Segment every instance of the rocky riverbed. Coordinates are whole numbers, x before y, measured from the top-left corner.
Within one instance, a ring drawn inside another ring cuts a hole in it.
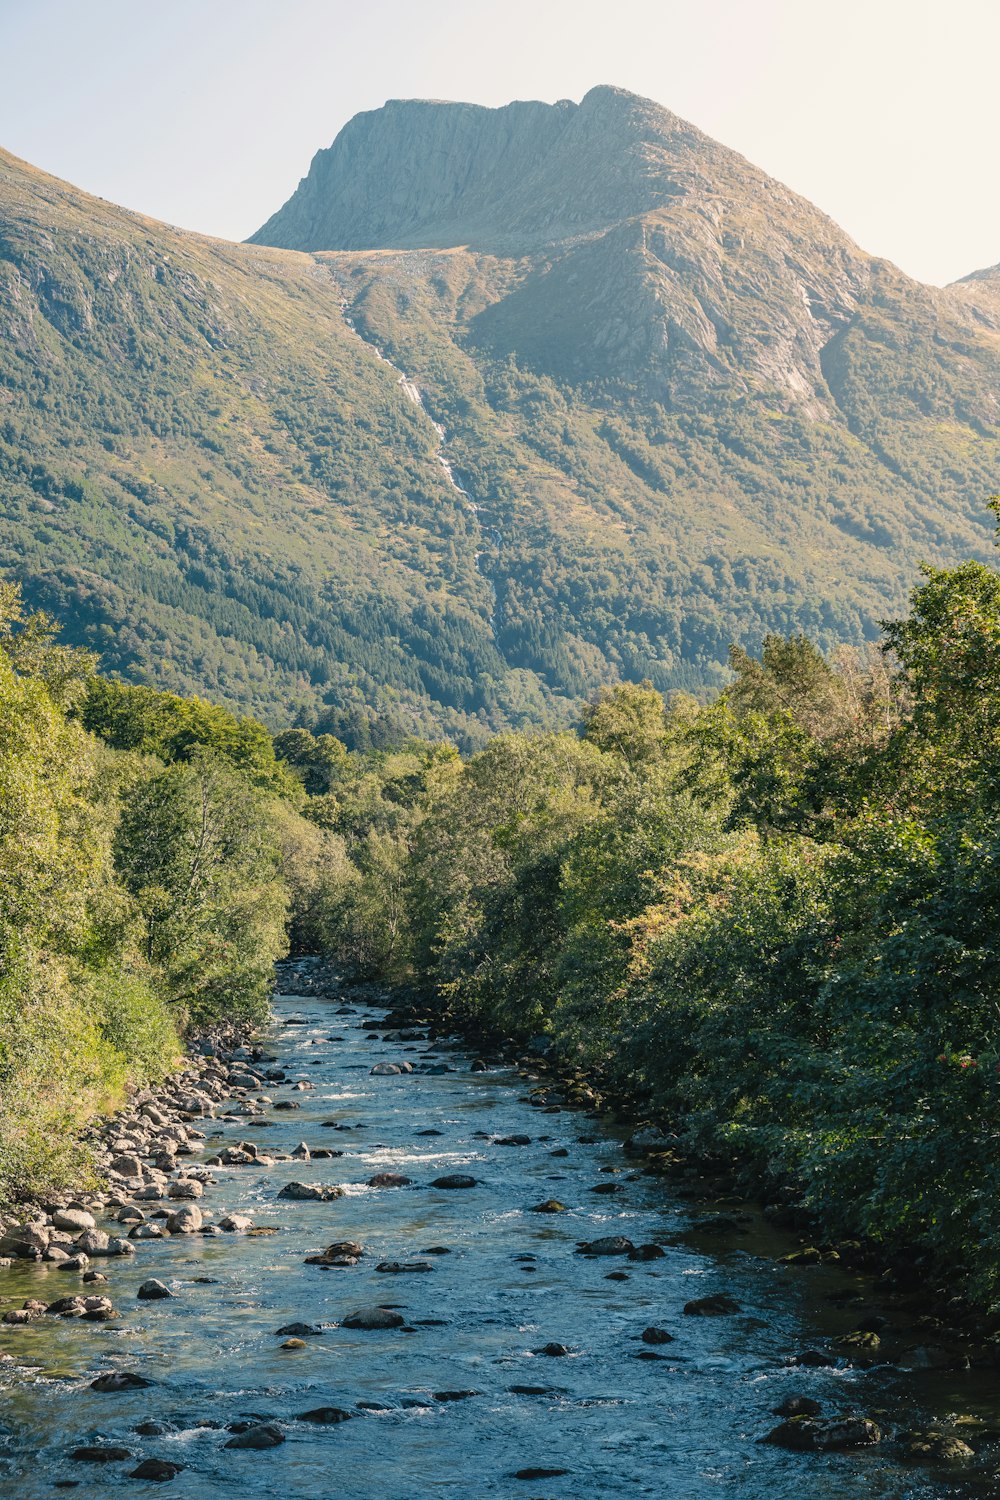
[[[502,1068],[372,1000],[304,993],[276,997],[273,1029],[256,1043],[233,1032],[205,1039],[185,1071],[100,1128],[94,1145],[107,1185],[0,1223],[0,1491],[23,1500],[70,1488],[87,1497],[163,1483],[190,1500],[233,1493],[416,1500],[426,1495],[633,1496],[843,1497],[921,1500],[1000,1494],[1000,1386],[984,1342],[968,1355],[913,1301],[886,1302],[828,1251],[804,1253],[744,1203],[706,1201],[697,1184],[667,1183],[654,1171],[658,1138],[616,1128],[577,1107],[529,1064]],[[295,987],[311,989],[305,965]]]

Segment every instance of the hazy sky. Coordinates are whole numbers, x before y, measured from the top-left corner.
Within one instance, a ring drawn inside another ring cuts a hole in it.
[[[812,199],[870,251],[888,257],[920,279],[941,283],[1000,260],[1000,116],[997,95],[1000,0],[590,0],[215,0],[0,0],[0,146],[95,193],[179,225],[235,239],[251,233],[288,197],[316,149],[328,144],[348,117],[397,96],[465,99],[496,106],[513,98],[578,99],[595,83],[614,83],[655,98]]]

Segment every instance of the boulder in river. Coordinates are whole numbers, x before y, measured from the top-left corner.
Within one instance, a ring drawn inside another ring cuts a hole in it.
[[[673,1336],[664,1328],[652,1325],[644,1329],[641,1335],[641,1340],[645,1343],[651,1345],[662,1345],[673,1341]]]
[[[646,1262],[663,1258],[666,1253],[660,1245],[653,1243],[646,1243],[635,1247],[629,1253],[628,1258],[635,1262]]]
[[[203,1226],[203,1218],[201,1210],[194,1204],[186,1204],[169,1215],[166,1221],[166,1228],[169,1234],[174,1235],[199,1233]]]
[[[684,1314],[692,1316],[725,1316],[739,1313],[741,1309],[739,1304],[731,1297],[726,1294],[721,1293],[690,1301],[683,1308]]]
[[[248,1215],[238,1213],[226,1215],[219,1221],[219,1228],[226,1232],[246,1232],[254,1227],[254,1220]]]
[[[276,1336],[291,1336],[295,1338],[321,1336],[324,1330],[320,1325],[297,1321],[287,1324],[276,1330]]]
[[[635,1249],[632,1241],[623,1236],[606,1236],[587,1242],[581,1242],[578,1246],[578,1253],[590,1256],[620,1256],[627,1255]]]
[[[368,1331],[398,1328],[404,1326],[405,1320],[399,1312],[386,1307],[374,1306],[355,1310],[342,1319],[342,1326],[351,1329]]]
[[[113,1445],[85,1445],[74,1450],[69,1456],[73,1462],[101,1463],[122,1462],[130,1459],[134,1456],[128,1449]]]
[[[309,1184],[294,1181],[285,1185],[277,1194],[277,1198],[298,1201],[332,1201],[343,1196],[344,1192],[343,1188],[338,1186],[323,1185],[315,1183]]]
[[[881,1442],[881,1431],[875,1422],[863,1417],[845,1416],[826,1420],[802,1416],[788,1419],[773,1430],[761,1441],[793,1451],[817,1452],[838,1451],[873,1446]]]
[[[477,1184],[477,1179],[467,1174],[453,1173],[434,1179],[431,1184],[431,1188],[449,1190],[474,1188]]]
[[[82,1209],[68,1207],[55,1210],[52,1216],[53,1225],[58,1229],[78,1233],[96,1228],[96,1222],[92,1214]]]
[[[392,1063],[382,1062],[374,1065],[370,1071],[371,1076],[400,1076],[403,1070],[397,1065]]]
[[[431,1272],[433,1268],[429,1262],[416,1260],[407,1262],[391,1261],[384,1261],[377,1264],[375,1271],[386,1274],[409,1274]]]
[[[557,1199],[552,1198],[543,1201],[533,1206],[530,1211],[534,1213],[541,1213],[552,1214],[561,1213],[567,1211],[567,1206]]]
[[[393,1188],[411,1185],[412,1179],[400,1173],[388,1171],[374,1174],[368,1181],[367,1186],[374,1188]]]
[[[129,1474],[129,1478],[158,1482],[168,1482],[181,1472],[184,1466],[177,1462],[156,1458],[149,1458],[144,1460]]]
[[[114,1371],[98,1376],[91,1384],[90,1389],[102,1393],[118,1392],[149,1387],[154,1383],[147,1378],[133,1371]]]
[[[285,1436],[277,1424],[268,1422],[257,1424],[240,1433],[235,1434],[223,1446],[228,1449],[243,1449],[260,1450],[276,1447],[285,1441]]]
[[[162,1280],[151,1278],[142,1283],[139,1287],[136,1294],[139,1300],[158,1300],[172,1298],[174,1295]]]
[[[331,1406],[324,1406],[299,1414],[296,1420],[319,1425],[336,1425],[352,1418],[353,1413],[345,1409]]]

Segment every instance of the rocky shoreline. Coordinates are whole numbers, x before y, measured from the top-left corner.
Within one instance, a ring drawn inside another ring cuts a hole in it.
[[[193,1036],[186,1065],[156,1087],[138,1091],[123,1110],[95,1124],[84,1138],[101,1185],[41,1202],[25,1202],[15,1211],[0,1214],[0,1270],[20,1261],[43,1261],[80,1276],[82,1287],[98,1287],[109,1279],[97,1266],[111,1259],[134,1256],[142,1242],[168,1235],[212,1235],[253,1231],[253,1222],[245,1215],[223,1215],[216,1221],[198,1206],[206,1183],[212,1180],[209,1164],[192,1164],[206,1135],[197,1126],[225,1102],[230,1112],[255,1115],[266,1107],[258,1102],[261,1086],[284,1079],[280,1070],[256,1071],[262,1056],[249,1029],[227,1025]],[[83,1293],[46,1304],[33,1300],[2,1315],[5,1325],[23,1324],[46,1314],[106,1322],[118,1316],[108,1296]]]

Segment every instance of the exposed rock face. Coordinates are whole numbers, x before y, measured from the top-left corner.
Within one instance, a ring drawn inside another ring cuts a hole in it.
[[[492,251],[545,243],[605,228],[611,222],[664,205],[679,190],[654,153],[661,135],[668,133],[681,159],[711,142],[692,127],[660,107],[615,88],[597,86],[577,105],[566,99],[555,105],[517,101],[497,110],[471,104],[392,99],[381,109],[354,116],[329,149],[318,152],[306,177],[287,204],[252,237],[254,242],[296,249],[340,249],[467,244]]]
[[[511,353],[558,379],[622,378],[654,381],[674,402],[689,405],[711,393],[773,389],[814,416],[837,410],[836,375],[824,366],[824,353],[873,299],[888,308],[919,294],[916,285],[860,250],[827,216],[744,159],[661,106],[617,88],[593,88],[579,103],[517,102],[496,110],[468,104],[397,100],[350,120],[328,150],[320,151],[291,199],[252,237],[255,243],[312,251],[465,247],[519,264],[508,285],[470,320],[473,341],[501,357]]]

